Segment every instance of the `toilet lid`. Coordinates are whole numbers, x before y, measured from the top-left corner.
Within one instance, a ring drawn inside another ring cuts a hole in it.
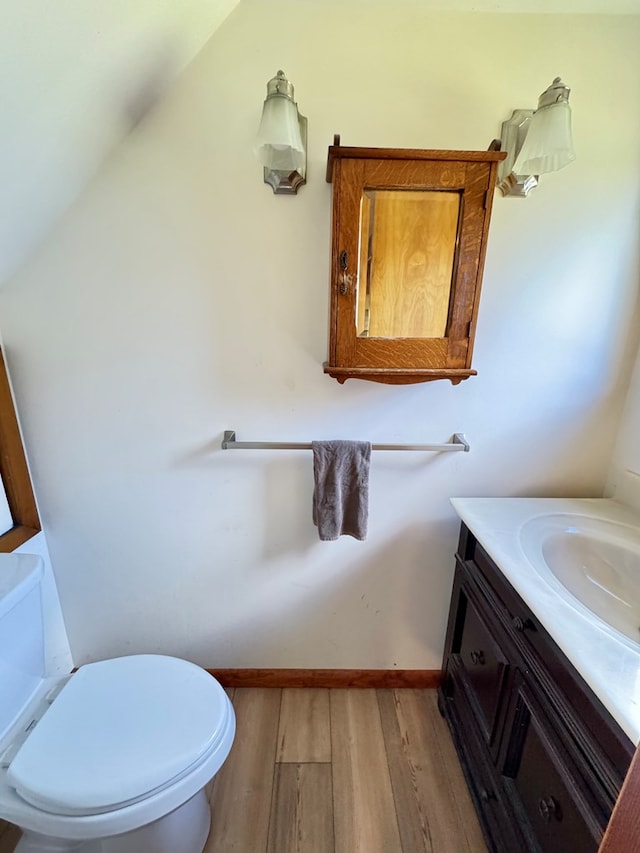
[[[109,811],[145,797],[171,783],[210,750],[222,734],[228,714],[228,697],[215,679],[198,666],[175,658],[156,655],[141,655],[120,658],[82,666],[68,682],[30,734],[7,770],[8,781],[24,799],[43,810],[61,814],[88,814]]]

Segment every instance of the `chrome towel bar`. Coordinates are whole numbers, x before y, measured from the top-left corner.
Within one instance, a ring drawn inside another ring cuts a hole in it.
[[[372,450],[395,451],[467,452],[471,449],[463,433],[455,433],[450,441],[446,443],[418,444],[372,444]],[[221,446],[223,450],[237,449],[258,450],[312,450],[312,443],[236,441],[236,434],[235,430],[226,430],[224,434]]]

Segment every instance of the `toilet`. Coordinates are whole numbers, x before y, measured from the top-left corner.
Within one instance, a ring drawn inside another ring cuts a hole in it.
[[[210,813],[205,788],[227,758],[236,731],[233,707],[219,683],[200,667],[181,659],[162,655],[134,655],[87,664],[69,676],[48,676],[42,604],[43,560],[30,554],[0,554],[0,818],[20,826],[23,834],[15,853],[202,853],[210,829]]]

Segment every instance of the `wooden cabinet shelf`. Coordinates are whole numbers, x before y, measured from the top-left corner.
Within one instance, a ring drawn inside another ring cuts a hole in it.
[[[494,564],[463,523],[461,530],[439,696],[439,707],[448,722],[490,850],[497,853],[596,853],[634,752],[635,747]]]
[[[333,184],[333,223],[329,357],[323,369],[341,383],[350,377],[399,385],[445,378],[456,384],[474,374],[471,360],[486,247],[498,162],[507,155],[498,151],[448,151],[341,147],[338,139],[328,153],[327,180]]]

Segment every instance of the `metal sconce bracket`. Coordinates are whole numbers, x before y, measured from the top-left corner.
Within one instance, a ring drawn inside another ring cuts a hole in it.
[[[498,188],[504,196],[526,197],[538,184],[538,175],[514,175],[513,166],[519,153],[527,133],[529,123],[534,113],[533,109],[518,109],[513,111],[512,116],[502,124],[501,136],[502,150],[507,152],[507,158],[499,164],[498,181]]]
[[[298,188],[306,183],[306,162],[302,172],[270,169],[266,167],[263,168],[264,182],[271,186],[274,194],[297,194]],[[304,149],[307,150],[307,118],[298,112],[298,117],[301,137]]]

